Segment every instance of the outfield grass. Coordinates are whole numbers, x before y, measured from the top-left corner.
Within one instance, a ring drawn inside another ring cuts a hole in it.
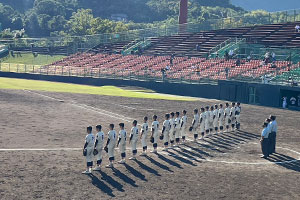
[[[117,96],[135,98],[159,99],[166,100],[192,101],[194,101],[197,99],[190,97],[186,97],[155,93],[150,90],[128,90],[120,88],[113,86],[104,86],[100,87],[83,85],[62,83],[45,81],[27,80],[23,79],[5,78],[0,78],[0,89],[28,90],[58,92],[74,93],[85,94],[104,95],[109,96]]]
[[[60,60],[66,56],[57,55],[53,56],[48,55],[44,55],[40,54],[36,57],[34,57],[32,53],[24,53],[26,54],[21,54],[21,57],[17,57],[17,55],[15,55],[15,57],[10,56],[6,57],[3,59],[1,59],[1,62],[4,63],[23,64],[26,65],[45,65],[53,63],[55,61]]]

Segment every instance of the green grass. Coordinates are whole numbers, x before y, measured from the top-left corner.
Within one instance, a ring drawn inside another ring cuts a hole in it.
[[[15,57],[9,56],[2,59],[1,60],[2,63],[11,63],[15,64],[34,65],[45,65],[50,64],[65,57],[66,56],[56,55],[55,56],[43,55],[40,54],[36,57],[34,57],[32,53],[27,53],[23,54],[20,54],[23,56],[18,58],[16,54]]]
[[[166,100],[190,101],[195,101],[196,98],[171,95],[163,94],[157,94],[150,90],[128,90],[120,88],[113,86],[105,86],[99,87],[83,85],[62,83],[55,82],[41,81],[20,79],[6,78],[0,78],[0,89],[28,90],[42,91],[55,92],[62,92],[71,93],[88,94],[101,95],[112,96],[117,96],[135,98],[157,99]]]

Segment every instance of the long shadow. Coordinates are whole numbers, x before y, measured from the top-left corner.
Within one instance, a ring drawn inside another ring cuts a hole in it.
[[[198,166],[196,165],[191,161],[180,156],[172,152],[168,151],[169,155],[178,160],[186,164],[188,164],[192,166]]]
[[[237,131],[243,135],[241,136],[247,136],[253,138],[259,138],[260,136],[256,134],[241,130]]]
[[[148,156],[145,156],[145,158],[149,160],[149,161],[162,169],[167,170],[165,171],[173,172],[169,167],[159,162]]]
[[[161,154],[157,154],[159,159],[160,159],[171,165],[176,167],[180,169],[183,169],[183,167],[178,163],[169,159]]]
[[[219,138],[225,141],[230,142],[236,145],[238,145],[242,143],[242,142],[246,142],[246,140],[241,139],[233,137],[229,135],[219,134],[218,137],[213,137],[215,138]]]
[[[136,163],[143,169],[149,172],[150,173],[151,173],[157,176],[162,176],[158,173],[159,172],[154,169],[146,165],[138,160],[135,160]]]
[[[132,167],[125,163],[124,165],[127,170],[136,177],[144,181],[148,181],[145,177],[145,175],[144,175]]]
[[[196,144],[201,147],[207,149],[218,152],[219,153],[224,153],[223,151],[215,148],[215,147],[205,144],[197,142],[194,144]],[[194,147],[190,145],[186,144],[183,145],[185,146],[192,149],[194,151],[205,156],[212,157],[213,157],[213,156],[209,154],[209,153],[202,150]]]
[[[228,145],[224,145],[218,144],[218,143],[214,141],[210,141],[206,139],[204,141],[210,144],[210,145],[218,147],[223,149],[230,150],[232,149],[226,146]],[[199,144],[201,144],[200,142]]]
[[[124,192],[123,185],[118,182],[112,178],[112,177],[108,175],[104,172],[103,171],[99,171],[99,172],[102,176],[103,181],[104,180],[113,187],[117,189],[118,191],[123,192]]]
[[[182,156],[184,156],[184,157],[189,159],[190,160],[198,162],[201,162],[196,159],[198,158],[194,158],[196,157],[189,155],[191,154],[185,153],[187,152],[180,151],[174,148],[175,149],[171,149]]]
[[[184,148],[181,146],[178,147],[180,148],[182,152],[187,153],[194,157],[197,157],[201,159],[204,159],[204,157],[200,154],[190,151],[185,148]]]
[[[219,136],[226,139],[231,139],[236,141],[239,142],[246,142],[250,140],[251,139],[244,139],[243,137],[243,140],[240,136],[239,138],[235,137],[233,136],[235,135],[227,135],[223,134]]]
[[[300,172],[300,161],[292,157],[282,154],[277,153],[272,155],[267,159],[271,162],[274,162],[275,164],[285,168],[291,170],[298,172]]]
[[[98,188],[103,192],[110,196],[111,197],[115,197],[115,196],[112,192],[114,191],[111,188],[102,181],[98,179],[95,175],[91,174],[87,175],[91,178],[92,182],[92,184]]]
[[[138,187],[133,179],[132,179],[117,169],[115,168],[113,168],[114,175],[122,180],[127,183],[134,187]]]
[[[216,143],[226,146],[226,145],[232,147],[235,145],[237,145],[237,144],[231,141],[225,140],[219,137],[217,138],[210,138],[210,140]]]

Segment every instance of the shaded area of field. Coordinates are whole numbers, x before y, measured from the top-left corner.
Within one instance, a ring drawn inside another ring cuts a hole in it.
[[[119,199],[248,199],[295,199],[299,198],[300,163],[292,161],[300,157],[295,151],[300,152],[300,130],[299,112],[248,105],[243,105],[242,126],[243,131],[236,133],[229,133],[211,136],[197,143],[189,142],[177,148],[171,149],[167,153],[152,154],[146,157],[139,157],[137,161],[128,161],[126,165],[116,165],[115,169],[105,169],[101,172],[95,172],[90,176],[82,175],[81,172],[85,166],[81,151],[0,151],[1,156],[0,175],[0,199],[73,199],[96,198],[107,199],[115,197]],[[60,93],[39,92],[34,93],[18,90],[0,90],[0,149],[27,148],[47,148],[51,149],[60,147],[77,148],[82,146],[85,135],[85,126],[90,125],[102,124],[106,133],[110,122],[116,124],[124,120],[127,131],[131,121],[136,118],[140,123],[144,115],[150,116],[157,114],[161,123],[164,112],[177,111],[187,108],[189,120],[191,124],[192,110],[197,107],[219,103],[220,101],[201,99],[191,102],[145,99],[136,99],[121,97]],[[270,113],[278,116],[279,129],[278,142],[278,153],[267,160],[262,160],[258,157],[259,151],[258,139],[261,123]],[[104,154],[104,164],[107,164],[107,155]],[[120,155],[116,149],[116,158],[120,160]],[[129,145],[126,153],[130,155]],[[188,138],[193,139],[189,133]],[[65,100],[61,102],[56,99]]]

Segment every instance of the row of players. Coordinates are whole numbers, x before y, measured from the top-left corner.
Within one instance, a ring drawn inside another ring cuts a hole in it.
[[[115,146],[119,147],[122,159],[118,162],[121,164],[125,164],[127,134],[124,123],[120,123],[119,126],[120,129],[118,138],[115,130],[114,124],[110,124],[109,127],[108,137],[105,147],[104,144],[104,134],[102,131],[102,126],[97,124],[96,129],[97,132],[96,137],[92,134],[92,127],[87,127],[87,134],[83,150],[83,153],[87,161],[87,170],[82,173],[88,174],[91,173],[93,164],[93,157],[96,156],[97,162],[97,166],[93,169],[97,172],[100,168],[102,161],[102,153],[103,149],[108,153],[110,165],[105,166],[110,168],[113,167],[115,158],[114,157]],[[208,135],[214,132],[218,134],[219,129],[222,134],[225,127],[228,132],[231,126],[232,131],[240,128],[240,116],[241,108],[240,103],[232,103],[231,107],[227,102],[224,109],[222,104],[200,109],[200,115],[198,109],[194,109],[194,116],[192,124],[189,129],[193,134],[195,142],[198,138],[199,131],[203,140],[205,133]],[[155,114],[153,118],[150,141],[153,145],[153,149],[152,153],[157,153],[158,141],[163,140],[164,147],[162,151],[166,151],[170,141],[171,146],[176,146],[180,144],[181,139],[183,144],[186,140],[187,124],[187,111],[183,110],[183,115],[181,118],[179,112],[166,114],[161,133],[159,135],[159,123]],[[137,127],[138,123],[135,119],[132,124],[131,132],[129,140],[129,144],[131,145],[132,155],[129,159],[132,160],[136,159],[138,138],[140,137],[142,144],[143,151],[142,156],[145,156],[147,152],[147,138],[149,130],[148,117],[144,117],[144,122],[141,126],[141,133],[139,137],[139,130]]]

